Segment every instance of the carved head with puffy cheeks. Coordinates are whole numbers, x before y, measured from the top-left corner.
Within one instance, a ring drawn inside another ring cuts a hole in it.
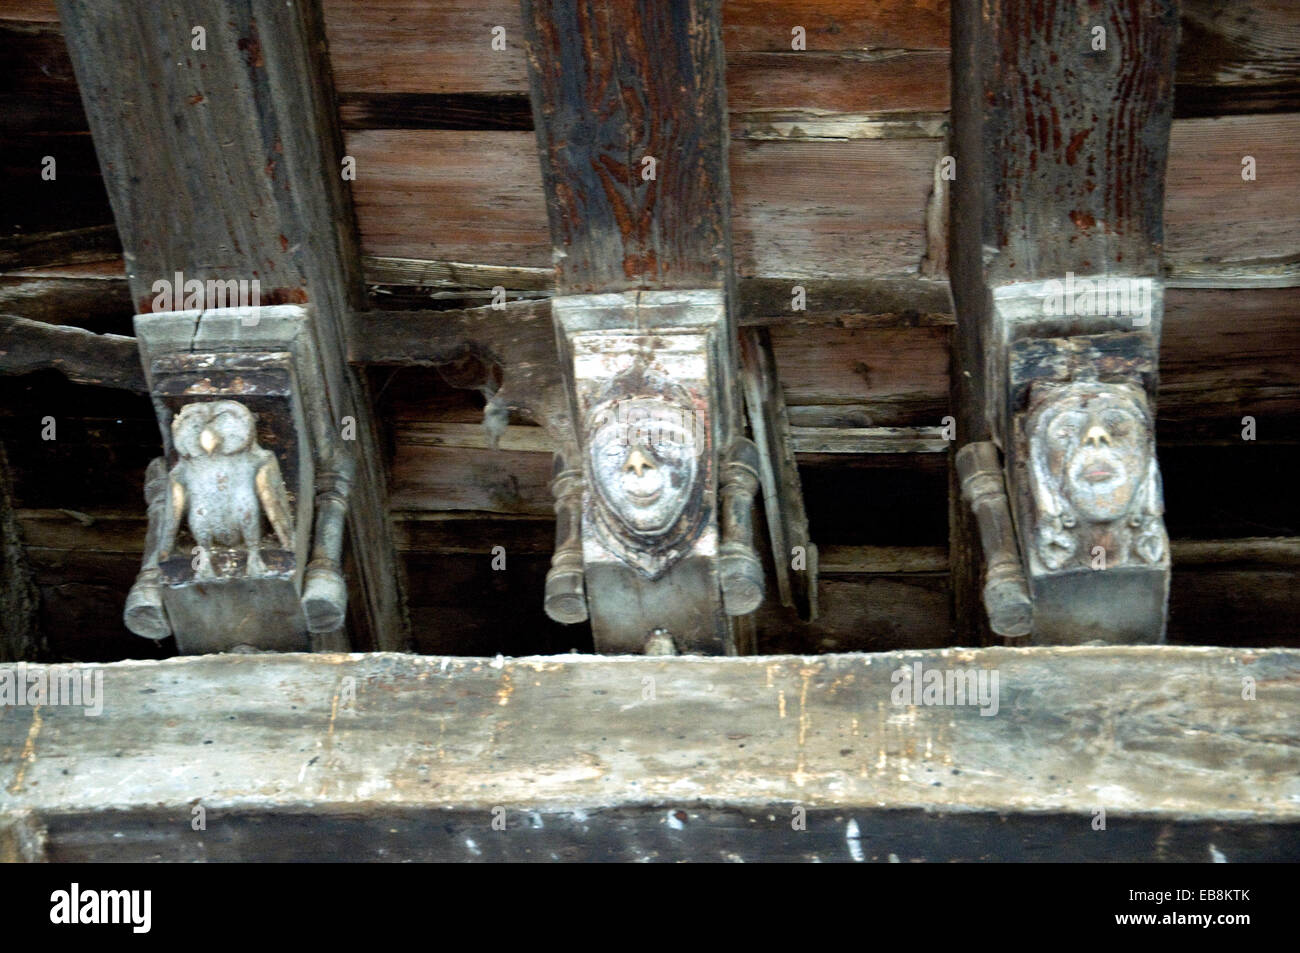
[[[593,416],[596,426],[589,436],[588,449],[594,482],[603,502],[625,525],[639,535],[650,537],[666,534],[677,523],[693,497],[698,480],[700,444],[690,409],[655,396],[618,399],[602,406]]]
[[[1159,476],[1155,458],[1153,427],[1144,392],[1130,385],[1089,381],[1047,386],[1035,392],[1027,425],[1030,470],[1036,511],[1039,520],[1040,554],[1052,569],[1063,563],[1075,549],[1071,533],[1080,520],[1099,525],[1124,520],[1146,539],[1161,514]],[[1162,556],[1154,544],[1140,543],[1138,555],[1150,562]]]

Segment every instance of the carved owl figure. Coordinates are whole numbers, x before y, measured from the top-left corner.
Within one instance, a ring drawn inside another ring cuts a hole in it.
[[[187,404],[171,423],[173,442],[180,458],[169,474],[169,494],[158,557],[165,560],[174,546],[183,515],[200,550],[196,576],[214,577],[210,556],[213,544],[247,549],[247,575],[262,575],[266,571],[259,554],[263,513],[283,548],[293,549],[292,519],[287,493],[275,455],[257,444],[254,414],[244,404],[229,400]]]

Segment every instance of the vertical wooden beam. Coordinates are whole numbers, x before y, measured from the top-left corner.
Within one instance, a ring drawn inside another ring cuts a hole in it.
[[[818,617],[818,551],[810,536],[798,469],[795,461],[788,417],[769,334],[766,328],[746,328],[741,331],[741,371],[750,423],[760,462],[760,474],[779,596],[782,605],[795,608],[799,617],[807,623]]]
[[[1034,602],[1034,638],[1038,641],[1151,641],[1163,638],[1169,564],[1152,425],[1163,296],[1161,261],[1164,173],[1172,111],[1178,9],[1174,0],[1073,0],[1033,6],[1004,0],[958,0],[953,15],[954,148],[958,172],[951,211],[952,288],[959,321],[954,340],[954,395],[959,412],[959,446],[986,440],[1000,448],[1020,549]],[[978,574],[970,570],[977,549],[971,516],[953,512],[954,585],[959,609],[969,614]]]
[[[730,280],[731,250],[724,67],[719,0],[618,0],[606,3],[589,0],[523,0],[535,122],[555,255],[557,290],[562,295],[644,289],[724,288]]]
[[[341,446],[353,455],[358,469],[347,520],[361,589],[351,618],[355,647],[402,650],[408,641],[400,575],[389,524],[385,477],[366,385],[346,363],[348,322],[363,299],[353,213],[340,173],[343,156],[320,12],[316,0],[236,0],[216,6],[202,0],[183,0],[163,6],[142,0],[106,4],[84,0],[59,0],[60,14],[123,246],[132,295],[140,313],[173,308],[154,308],[157,280],[258,280],[263,304],[308,304],[312,313],[311,329],[323,371],[329,430],[342,435]]]
[[[582,548],[586,592],[597,650],[606,652],[735,652],[735,637],[728,617],[750,613],[762,598],[762,568],[753,551],[749,509],[760,461],[744,432],[731,262],[724,64],[718,0],[524,0],[536,132],[545,184],[559,294],[552,307],[572,395],[574,435],[559,470],[582,468]],[[556,619],[570,622],[579,614],[570,547],[568,561],[554,563],[547,604],[566,608]]]

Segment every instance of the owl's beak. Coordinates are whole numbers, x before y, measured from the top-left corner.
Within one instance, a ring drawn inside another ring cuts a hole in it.
[[[206,428],[200,433],[199,442],[201,447],[205,453],[211,454],[220,442],[218,436],[211,430]]]

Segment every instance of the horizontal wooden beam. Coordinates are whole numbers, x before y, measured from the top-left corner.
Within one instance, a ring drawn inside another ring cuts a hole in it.
[[[143,393],[147,391],[135,337],[107,334],[96,334],[80,328],[48,324],[0,313],[0,374],[23,374],[47,368],[57,369],[74,382],[119,388]]]
[[[49,857],[159,856],[257,859],[305,855],[306,839],[293,839],[288,827],[414,830],[413,821],[444,815],[451,826],[404,850],[439,859],[546,859],[555,845],[576,842],[584,858],[703,859],[727,848],[745,860],[815,854],[822,860],[965,857],[958,834],[1012,817],[1011,836],[979,839],[991,858],[1016,858],[1048,831],[1058,833],[1061,856],[1157,859],[1159,843],[1123,835],[1133,824],[1202,832],[1195,851],[1177,839],[1187,859],[1210,859],[1210,841],[1231,860],[1296,859],[1300,765],[1291,739],[1300,713],[1300,651],[1193,648],[952,649],[822,657],[609,659],[569,656],[500,660],[381,655],[218,656],[78,667],[100,689],[101,713],[66,704],[8,708],[0,722],[0,747],[6,754],[0,813],[24,812],[47,829]],[[983,704],[919,704],[907,679],[919,676],[929,672],[985,672]],[[906,810],[919,813],[903,826],[930,832],[929,847],[892,848],[889,836]],[[825,824],[838,815],[838,839],[808,838],[791,823],[801,809]],[[351,839],[312,839],[313,857],[340,856]],[[195,806],[203,806],[207,832],[192,827]],[[273,836],[227,838],[260,825]],[[28,666],[28,683],[59,668]],[[1093,829],[1102,810],[1110,833]]]
[[[889,427],[863,428],[795,427],[790,429],[793,448],[797,453],[927,453],[946,452],[948,445],[938,427],[894,428]],[[402,445],[486,449],[491,446],[491,436],[478,424],[412,421],[397,426],[396,437]],[[542,427],[508,426],[500,435],[495,449],[517,451],[553,453],[557,449],[554,441]]]
[[[489,538],[506,543],[511,552],[551,553],[553,517],[460,511],[396,511],[392,514],[399,551],[434,553],[478,553],[490,551]],[[87,513],[70,510],[25,508],[15,510],[15,519],[28,545],[48,550],[139,555],[142,551],[146,519],[142,514],[95,511]],[[1246,537],[1218,539],[1175,539],[1170,542],[1176,568],[1250,566],[1261,569],[1279,569],[1300,565],[1300,537]],[[948,562],[942,546],[907,545],[891,546],[828,545],[821,547],[821,571],[834,574],[909,573],[947,572]]]

